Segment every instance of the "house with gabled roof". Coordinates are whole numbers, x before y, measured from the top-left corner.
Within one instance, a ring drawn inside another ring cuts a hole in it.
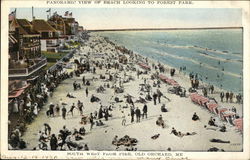
[[[67,39],[66,32],[66,25],[62,17],[63,16],[57,15],[59,14],[55,14],[49,18],[47,22],[54,28],[58,31],[59,35],[59,42],[61,47],[63,47],[63,45],[66,39]]]
[[[18,79],[27,80],[40,73],[39,71],[44,67],[46,66],[47,62],[46,58],[41,55],[41,51],[40,34],[36,31],[34,30],[32,25],[28,20],[24,19],[19,19],[13,18],[9,23],[9,38],[8,36],[9,42],[9,78],[10,80],[14,80]]]
[[[78,33],[78,27],[79,25],[77,21],[75,21],[75,18],[69,18],[65,17],[63,18],[66,28],[66,34],[68,38],[68,40],[74,40],[78,39],[76,38]]]
[[[58,52],[59,44],[60,46],[59,37],[59,31],[57,30],[53,27],[46,21],[42,19],[35,19],[31,22],[33,26],[33,29],[39,33],[40,33],[41,39],[40,37],[41,43],[41,50],[43,51]]]

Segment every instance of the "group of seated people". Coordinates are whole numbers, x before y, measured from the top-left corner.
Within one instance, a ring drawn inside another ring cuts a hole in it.
[[[96,121],[96,126],[103,126],[105,124],[100,120],[98,121]]]
[[[118,136],[116,135],[113,140],[112,143],[114,145],[118,146],[122,145],[127,146],[135,146],[138,142],[138,140],[134,138],[131,138],[127,135],[126,135],[123,137],[119,139],[118,140]]]
[[[178,131],[174,128],[172,128],[172,130],[170,134],[174,134],[176,136],[180,137],[192,135],[198,134],[195,132],[193,132],[189,133],[191,132],[183,133],[179,132],[181,131],[177,132]]]
[[[218,126],[215,122],[215,119],[212,117],[211,116],[209,122],[208,120],[208,125],[211,126],[216,127],[216,128],[212,128],[210,127],[210,128],[205,125],[204,128],[212,130],[217,130],[217,127],[219,127],[220,128],[219,131],[224,132],[226,132],[226,127],[224,123],[222,126]]]
[[[74,129],[74,131],[72,135],[74,136],[76,141],[82,140],[84,138],[81,136],[84,136],[86,131],[84,127],[81,127],[78,132],[77,129]]]

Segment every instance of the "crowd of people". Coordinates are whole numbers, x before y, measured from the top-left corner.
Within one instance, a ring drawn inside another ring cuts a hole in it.
[[[65,79],[77,77],[82,77],[72,82],[73,89],[65,94],[66,100],[61,99],[59,103],[49,103],[46,114],[49,119],[56,116],[61,116],[63,120],[67,121],[73,117],[79,117],[79,123],[81,127],[70,130],[65,125],[57,134],[53,129],[49,123],[44,123],[43,129],[38,132],[38,144],[32,149],[37,150],[89,150],[88,144],[84,143],[84,137],[87,131],[85,125],[89,125],[89,132],[92,132],[94,127],[99,128],[105,126],[107,121],[113,120],[113,118],[119,117],[121,120],[121,126],[125,128],[128,124],[135,125],[147,121],[150,116],[149,108],[159,105],[159,113],[163,114],[156,119],[156,125],[164,129],[168,126],[162,116],[170,112],[166,105],[165,100],[171,101],[165,96],[161,90],[162,83],[155,74],[158,75],[167,71],[160,63],[157,65],[152,63],[154,70],[150,72],[147,70],[138,68],[132,65],[142,61],[148,65],[148,60],[122,47],[117,48],[122,54],[127,55],[128,61],[133,63],[119,63],[119,52],[114,52],[114,54],[106,54],[104,58],[98,59],[90,59],[90,53],[86,53],[84,59],[74,59],[77,65],[77,69],[71,72],[67,72],[63,66],[59,66],[53,71],[49,70],[41,76],[28,92],[26,96],[21,100],[15,99],[17,112],[24,118],[20,119],[19,126],[12,131],[9,143],[12,148],[25,148],[26,144],[21,138],[23,130],[20,124],[31,123],[43,108],[48,101],[49,97],[53,97],[53,93],[56,87]],[[140,85],[135,87],[139,87],[139,97],[134,97],[126,93],[125,84],[136,80],[143,81]],[[85,102],[78,98],[75,93],[79,91],[85,92],[85,97],[91,103],[100,104],[98,109],[96,107],[94,112],[86,112],[85,107]],[[112,143],[116,146],[128,143],[137,143],[138,141],[127,136],[118,140],[116,135]],[[97,96],[105,93],[106,90],[115,92],[108,105],[102,105],[102,99]],[[199,88],[198,74],[190,73],[191,87],[195,89]],[[196,135],[196,132],[185,132],[187,133],[178,132],[173,128],[171,134],[180,137],[192,135]],[[207,91],[214,95],[214,86],[210,86],[209,90],[203,90],[204,95],[207,96]],[[103,83],[96,87],[94,91],[88,89],[97,81]],[[195,112],[191,119],[199,122],[200,118]],[[127,72],[133,72],[137,75],[137,79],[128,76]],[[174,77],[176,73],[174,67],[170,71],[170,76]],[[152,74],[151,82],[142,75]],[[113,111],[119,109],[121,115],[117,115]],[[93,78],[86,77],[86,73],[91,73]],[[68,105],[67,98],[75,101]],[[234,102],[229,95],[226,101]],[[157,134],[151,139],[157,139],[161,134]],[[208,124],[211,126],[215,126],[211,120]],[[221,132],[227,130],[221,126]],[[100,74],[100,71],[105,71],[105,74]],[[80,114],[74,114],[77,109]],[[154,106],[147,104],[151,101]],[[186,67],[182,67],[181,70],[186,70]],[[97,41],[93,47],[99,43]],[[240,94],[237,99],[241,99]],[[221,100],[223,102],[224,95]],[[186,97],[186,90],[184,97]]]
[[[32,123],[44,106],[48,101],[48,98],[53,96],[53,92],[56,87],[64,80],[73,76],[72,75],[71,73],[67,73],[61,66],[59,66],[54,70],[48,70],[44,73],[41,73],[40,77],[38,78],[33,82],[31,82],[31,87],[29,87],[22,97],[14,99],[13,110],[12,114],[16,114],[17,119],[17,124],[14,128],[10,128],[14,131],[11,131],[10,141],[10,145],[14,148],[18,147],[15,145],[17,140],[20,139],[20,134],[15,134],[15,131],[18,130],[22,133],[25,132],[26,128],[26,124]],[[49,113],[49,115],[54,117],[54,112],[51,108]]]

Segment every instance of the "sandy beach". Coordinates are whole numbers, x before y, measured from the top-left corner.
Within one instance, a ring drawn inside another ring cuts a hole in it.
[[[128,64],[119,64],[123,67],[123,71],[112,68],[110,69],[96,67],[96,73],[85,72],[78,77],[76,75],[72,78],[64,80],[55,90],[52,97],[50,97],[47,104],[40,112],[34,122],[30,124],[22,137],[27,143],[27,149],[30,150],[38,146],[38,132],[44,130],[43,123],[48,123],[51,127],[51,133],[58,134],[65,124],[70,131],[84,126],[86,130],[86,134],[82,140],[76,142],[80,144],[87,144],[90,150],[106,151],[117,150],[122,151],[129,147],[112,145],[112,141],[116,135],[120,138],[126,135],[132,138],[136,138],[139,142],[134,146],[137,150],[144,151],[166,151],[170,148],[173,151],[206,151],[210,148],[214,147],[228,151],[242,151],[243,147],[243,136],[233,125],[221,120],[217,115],[213,114],[203,107],[195,104],[190,99],[188,90],[191,86],[189,76],[176,69],[176,73],[172,78],[187,90],[186,97],[181,97],[177,95],[168,93],[168,90],[171,86],[161,81],[160,87],[152,87],[151,95],[159,89],[167,99],[162,96],[161,103],[154,104],[153,100],[145,102],[148,107],[147,118],[141,119],[141,123],[131,122],[130,105],[127,105],[126,100],[124,96],[131,95],[134,102],[140,97],[145,98],[146,92],[140,91],[140,86],[145,83],[151,86],[158,80],[151,80],[151,75],[155,74],[156,70],[152,68],[152,64],[158,64],[156,60],[148,59],[148,65],[152,69],[146,74],[142,74],[137,78],[137,70],[146,71],[138,65],[138,61],[127,54],[122,53],[115,44],[109,43],[106,39],[92,35],[76,53],[69,63],[73,63],[75,59],[88,60],[93,67],[95,62],[98,61],[105,66],[109,62],[111,63],[118,62],[118,55],[124,55],[128,60]],[[92,113],[99,110],[100,105],[106,107],[113,106],[112,111],[110,111],[111,117],[106,121],[102,119],[104,126],[98,126],[94,125],[91,131],[89,122],[84,125],[80,123],[81,119],[79,110],[75,109],[73,115],[68,113],[65,121],[60,114],[54,117],[47,117],[46,113],[50,103],[58,104],[61,98],[66,104],[67,112],[73,103],[77,104],[78,99],[84,104],[83,115],[89,116]],[[213,94],[208,93],[208,97],[215,98],[220,106],[230,109],[234,106],[237,110],[237,114],[242,118],[242,104],[235,103],[220,102],[220,95],[221,89],[216,87]],[[105,86],[109,83],[110,86],[119,86],[119,80],[128,80],[128,82],[122,84],[124,91],[123,93],[115,93],[113,88],[104,87],[106,91],[97,94],[96,89],[101,86]],[[214,130],[205,129],[203,125],[207,125],[210,117],[214,118],[219,126],[225,124],[227,132],[220,132],[218,128]],[[82,85],[81,89],[73,90],[73,81],[82,84],[83,76],[91,82],[90,86]],[[171,134],[172,127],[183,133],[190,132],[195,132],[195,135],[179,137]],[[156,120],[161,115],[166,125],[165,129],[156,125]],[[170,77],[170,72],[171,67],[163,63],[165,70],[164,76]],[[227,141],[231,143],[216,143],[208,141],[213,138]],[[93,103],[89,101],[92,94],[102,101]],[[192,117],[195,111],[200,118],[200,121],[192,121]],[[109,74],[113,75],[117,78],[117,82],[113,81],[107,81]],[[135,108],[143,109],[144,103],[135,103]],[[161,112],[162,103],[166,105],[168,112]],[[68,92],[72,93],[76,98],[70,98],[66,97]],[[122,123],[123,115],[125,115],[126,123],[123,127]],[[116,97],[123,101],[119,103],[114,102]],[[150,138],[156,134],[160,134],[157,139]],[[88,86],[89,94],[87,98],[85,90]],[[105,79],[100,79],[100,75],[105,76]],[[207,84],[200,82],[200,85],[206,86]],[[73,67],[72,69],[68,69],[69,72],[77,68]],[[198,90],[198,94],[202,94],[202,90]]]

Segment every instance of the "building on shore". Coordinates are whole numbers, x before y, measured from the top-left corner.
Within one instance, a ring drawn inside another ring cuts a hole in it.
[[[18,120],[20,116],[20,112],[19,111],[22,101],[29,91],[31,84],[39,77],[43,70],[43,69],[47,64],[47,59],[41,55],[41,45],[40,36],[39,32],[35,31],[32,24],[28,20],[24,19],[16,19],[14,16],[9,22],[9,38],[8,36],[9,44],[8,58],[9,62],[9,72],[8,79],[9,77],[8,94],[8,103],[9,125],[9,133],[12,128],[18,124]]]
[[[68,40],[74,40],[74,41],[78,40],[77,37],[78,31],[78,27],[79,25],[77,21],[75,21],[75,18],[69,18],[65,17],[63,18],[66,25],[66,35]]]
[[[41,49],[40,34],[36,31],[34,30],[32,25],[28,20],[24,19],[18,19],[14,18],[13,20],[9,22],[9,79],[12,80],[27,80],[34,77],[37,73],[39,73],[42,68],[46,66],[47,62],[46,58],[41,55]]]
[[[59,47],[60,43],[59,38],[59,32],[46,21],[42,19],[35,19],[31,22],[33,26],[33,29],[39,33],[41,38],[40,37],[41,43],[41,51],[58,52]]]
[[[77,37],[79,24],[78,23],[75,19],[76,18],[68,17],[64,17],[56,13],[48,19],[48,23],[57,30],[58,30],[61,41],[64,39],[66,41],[74,40],[74,41],[78,40]]]

